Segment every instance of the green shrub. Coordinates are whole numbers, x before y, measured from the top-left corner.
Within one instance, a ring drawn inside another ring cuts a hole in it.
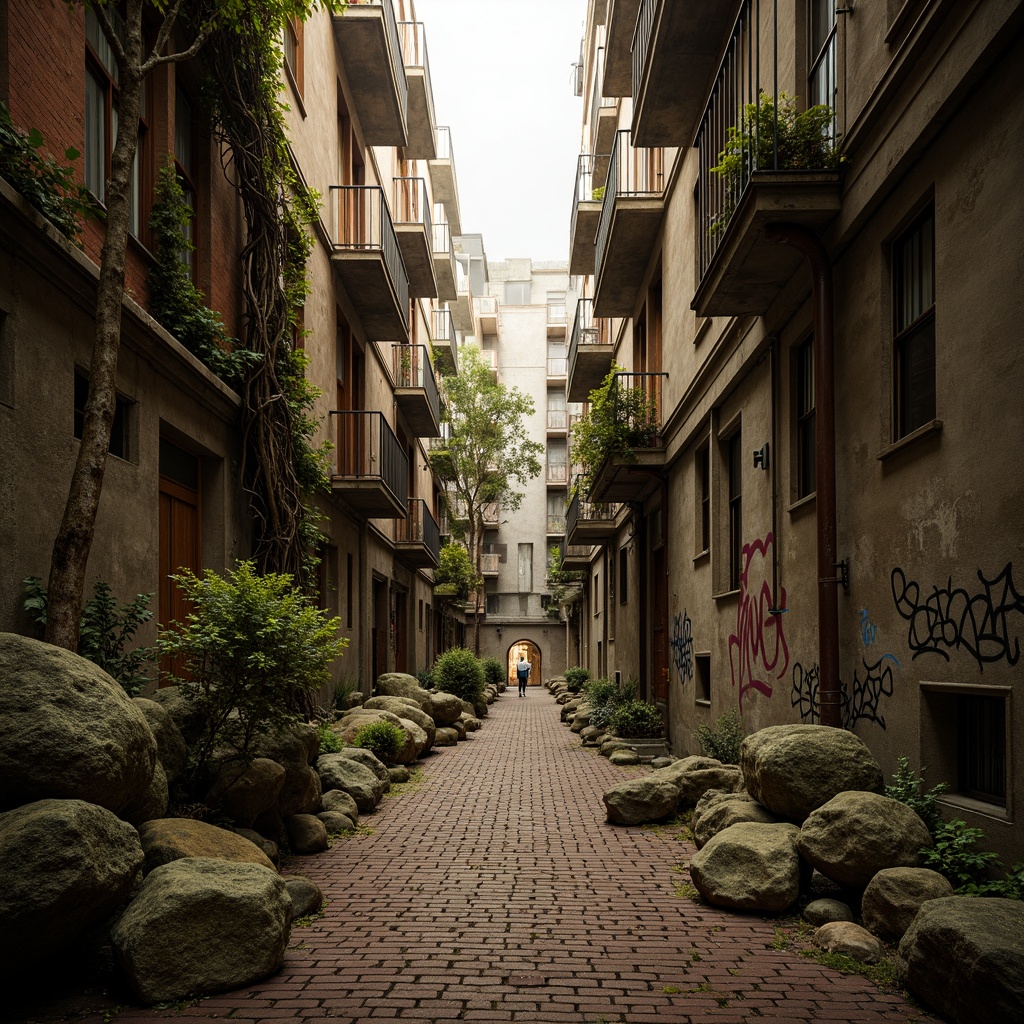
[[[589,680],[583,686],[583,692],[592,710],[615,701],[619,695],[619,690],[615,682],[605,676],[599,679]]]
[[[330,680],[329,667],[349,642],[338,635],[339,619],[330,619],[293,586],[291,576],[280,574],[258,575],[251,562],[243,562],[222,577],[208,568],[201,579],[185,570],[174,577],[191,609],[186,624],[175,623],[160,635],[159,648],[164,655],[183,658],[188,675],[175,681],[204,718],[203,732],[190,753],[190,777],[193,782],[200,778],[214,752],[230,732],[231,744],[245,760],[253,737],[296,720],[306,712],[312,695]]]
[[[997,853],[975,850],[977,843],[985,837],[982,829],[970,827],[961,819],[940,823],[934,833],[934,846],[921,851],[922,865],[938,871],[948,879],[956,892],[966,894],[977,893],[991,884],[988,878],[990,870],[1001,867]]]
[[[564,674],[568,688],[571,692],[578,693],[586,682],[590,677],[590,673],[586,668],[578,667],[567,668]]]
[[[627,700],[616,705],[610,723],[616,735],[623,738],[657,738],[663,735],[664,727],[661,713],[657,707],[641,700]]]
[[[345,746],[344,740],[336,733],[330,731],[330,723],[326,722],[321,722],[319,729],[319,754],[336,753],[341,752]]]
[[[507,668],[497,658],[485,658],[481,663],[485,684],[493,685],[497,687],[502,683],[507,681]]]
[[[426,669],[421,669],[416,671],[416,677],[420,685],[424,689],[429,689],[433,688],[433,679],[431,671]]]
[[[155,648],[140,646],[130,647],[139,627],[152,619],[153,613],[148,607],[152,594],[139,594],[120,609],[107,582],[97,581],[94,586],[94,596],[85,603],[80,620],[80,632],[77,653],[96,664],[114,678],[131,697],[137,695],[150,680],[145,667],[154,659]],[[40,577],[27,577],[23,581],[27,596],[22,605],[39,627],[46,627],[48,597]]]
[[[354,745],[369,750],[382,762],[389,765],[394,763],[395,758],[402,749],[405,743],[405,733],[400,727],[386,721],[379,721],[370,723],[359,729],[354,739]]]
[[[352,695],[359,692],[360,687],[358,682],[350,679],[343,679],[335,682],[332,692],[332,707],[340,711],[348,710],[349,706],[349,702]]]
[[[908,758],[900,756],[897,762],[897,770],[892,776],[893,782],[885,787],[885,795],[906,804],[918,813],[934,838],[943,822],[936,805],[937,798],[949,789],[947,783],[940,783],[928,790],[923,791],[925,769],[921,768],[920,776],[910,768]]]
[[[696,727],[696,736],[702,752],[706,756],[719,760],[724,764],[739,764],[740,748],[744,735],[742,719],[736,710],[730,710],[718,718],[713,726],[703,725]]]
[[[453,694],[466,701],[475,704],[481,699],[484,685],[483,673],[479,661],[471,650],[464,648],[451,648],[440,656],[435,662],[432,673],[434,684],[437,689]]]

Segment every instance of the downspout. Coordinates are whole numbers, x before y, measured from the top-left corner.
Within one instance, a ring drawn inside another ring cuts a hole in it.
[[[797,250],[807,259],[811,272],[814,333],[816,428],[815,462],[817,526],[817,578],[819,645],[819,707],[821,724],[836,727],[842,726],[838,617],[838,587],[841,581],[837,574],[834,358],[834,300],[832,266],[824,245],[815,233],[800,225],[777,223],[766,225],[765,236],[768,241],[787,245]]]

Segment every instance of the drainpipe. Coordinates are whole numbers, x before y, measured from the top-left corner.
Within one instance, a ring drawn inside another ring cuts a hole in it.
[[[819,637],[819,706],[821,724],[841,728],[841,689],[839,663],[838,588],[841,581],[837,575],[834,365],[834,303],[832,266],[824,246],[816,234],[803,226],[785,223],[766,225],[765,236],[768,241],[790,246],[806,257],[811,271],[814,337],[816,424],[815,472],[816,480],[818,609]]]

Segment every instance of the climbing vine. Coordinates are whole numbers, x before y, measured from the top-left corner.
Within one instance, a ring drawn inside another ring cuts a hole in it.
[[[320,392],[305,379],[306,357],[297,343],[302,334],[301,310],[308,290],[304,269],[314,244],[308,228],[318,217],[319,197],[301,183],[289,156],[284,105],[280,97],[283,61],[280,43],[286,20],[306,17],[319,6],[335,9],[332,0],[251,0],[232,23],[212,33],[200,56],[215,141],[221,143],[225,173],[241,200],[247,233],[240,260],[246,320],[242,344],[261,358],[248,371],[242,388],[244,441],[242,475],[257,529],[254,558],[261,570],[288,574],[308,586],[316,561],[319,513],[307,497],[329,488],[328,463],[329,444],[313,444],[318,424],[310,412]],[[214,0],[193,0],[193,17],[200,23]]]

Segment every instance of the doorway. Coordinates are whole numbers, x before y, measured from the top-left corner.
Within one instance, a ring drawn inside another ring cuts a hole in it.
[[[522,654],[530,664],[531,669],[528,686],[541,686],[543,677],[541,649],[531,641],[524,639],[513,643],[509,648],[507,658],[507,678],[509,686],[517,686],[517,665]]]

